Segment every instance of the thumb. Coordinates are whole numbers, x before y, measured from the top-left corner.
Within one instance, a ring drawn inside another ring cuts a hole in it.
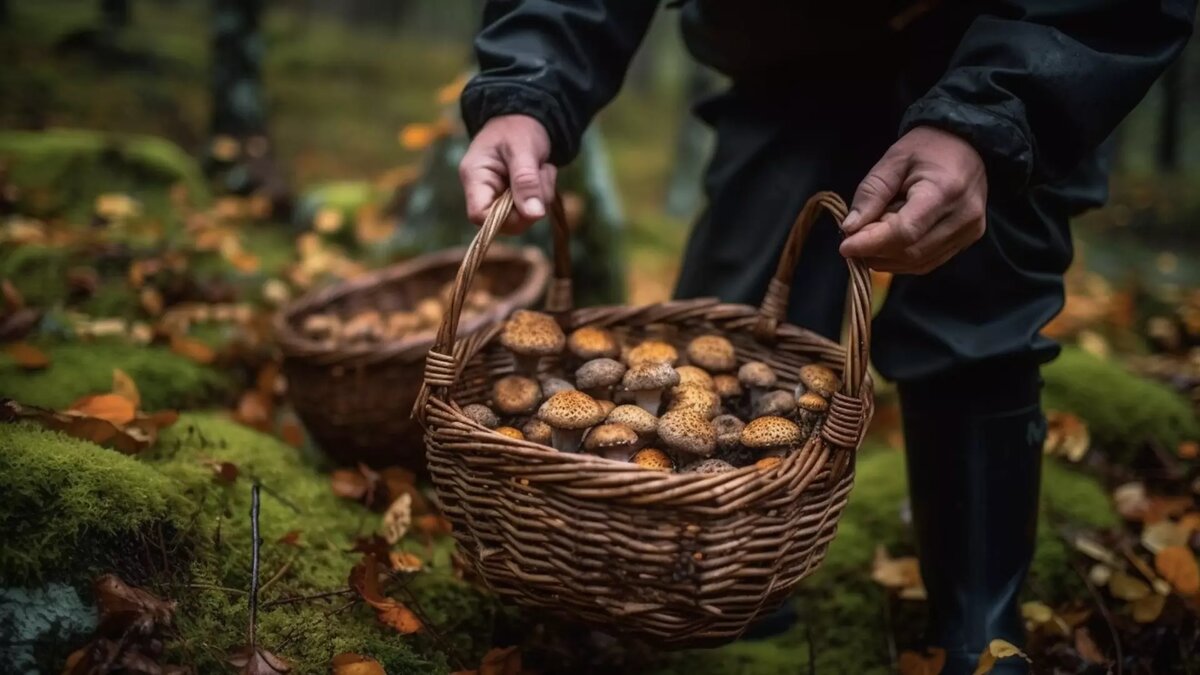
[[[544,216],[546,212],[543,194],[543,184],[541,168],[542,162],[537,158],[529,144],[513,147],[506,159],[509,181],[517,211],[523,220],[534,221]]]
[[[862,226],[879,220],[900,191],[908,168],[908,162],[903,159],[893,158],[885,155],[870,171],[857,187],[850,210],[842,225],[843,231],[848,235],[858,231]]]

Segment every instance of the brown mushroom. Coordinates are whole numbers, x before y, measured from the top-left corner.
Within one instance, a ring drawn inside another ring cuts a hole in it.
[[[798,389],[797,399],[805,392],[815,392],[827,400],[837,391],[841,384],[836,374],[829,368],[816,364],[809,364],[799,368],[799,382],[804,388],[802,392]]]
[[[675,369],[665,362],[651,361],[630,367],[625,373],[622,380],[623,388],[634,395],[636,403],[650,413],[656,415],[658,414],[663,392],[679,383],[679,376]]]
[[[493,384],[492,397],[492,402],[495,408],[506,415],[518,415],[530,412],[536,408],[541,400],[541,392],[540,387],[536,381],[527,377],[516,375],[509,375],[498,380]]]
[[[605,399],[601,399],[596,402],[601,406],[601,408],[603,413],[605,417],[614,410],[617,406],[617,404],[610,400]]]
[[[302,331],[307,338],[314,341],[323,343],[336,342],[340,337],[342,329],[340,319],[336,316],[324,314],[313,314],[306,317],[302,325]]]
[[[584,447],[587,451],[612,460],[627,461],[637,448],[640,441],[638,434],[632,429],[626,425],[611,423],[605,423],[594,427],[588,432],[584,440]]]
[[[383,339],[385,334],[385,328],[380,312],[373,310],[367,310],[357,314],[344,323],[342,330],[342,339],[352,345],[367,345],[377,343]]]
[[[706,418],[694,412],[683,410],[669,411],[660,418],[657,431],[659,437],[671,450],[692,457],[709,457],[716,447],[716,436],[714,428]]]
[[[603,358],[615,359],[620,353],[620,345],[612,332],[606,329],[595,326],[584,326],[573,331],[567,338],[567,347],[570,352],[581,361],[590,361],[594,359]]]
[[[579,367],[575,373],[575,385],[581,390],[596,398],[605,399],[611,399],[613,388],[621,383],[626,370],[624,364],[610,358],[603,357],[588,361]]]
[[[755,462],[755,466],[761,471],[767,471],[776,467],[782,463],[782,458],[778,456],[768,456],[762,458]]]
[[[391,339],[399,339],[420,329],[421,322],[417,315],[413,312],[405,311],[397,311],[389,314],[386,323],[386,332]]]
[[[604,418],[603,408],[590,396],[577,390],[558,392],[544,402],[538,412],[538,418],[547,423],[552,429],[552,443],[556,450],[566,452],[577,452],[584,433],[588,428],[600,423]]]
[[[791,392],[783,390],[774,390],[761,395],[753,410],[753,417],[773,416],[790,417],[796,410],[796,400]]]
[[[658,340],[646,340],[629,350],[625,356],[625,361],[631,368],[648,363],[665,363],[673,367],[678,361],[678,352],[671,344]]]
[[[500,336],[500,343],[513,354],[517,372],[530,376],[536,376],[539,364],[542,357],[561,353],[565,343],[565,337],[558,323],[550,315],[528,310],[517,310],[505,323]]]
[[[731,414],[726,414],[715,417],[711,422],[716,435],[717,447],[722,450],[729,450],[737,446],[740,442],[740,437],[745,424],[742,420]]]
[[[686,353],[690,362],[712,373],[719,373],[733,371],[737,366],[736,352],[731,342],[724,337],[717,335],[703,335],[693,339],[687,346]]]
[[[741,434],[741,442],[745,447],[773,454],[783,454],[793,449],[803,442],[803,438],[800,427],[795,423],[788,419],[776,416],[768,416],[755,419],[746,425]]]
[[[420,321],[421,328],[433,328],[440,325],[443,317],[443,305],[436,299],[431,297],[422,299],[416,306],[414,311]]]
[[[709,421],[717,415],[720,407],[719,397],[712,391],[699,385],[681,385],[672,389],[668,406],[668,410],[689,410],[701,415]]]
[[[828,410],[828,401],[815,392],[811,391],[805,393],[796,400],[799,420],[802,426],[805,435],[811,434],[821,418]]]
[[[736,376],[728,374],[719,374],[713,377],[714,390],[722,401],[726,401],[739,399],[743,393],[742,388]]]
[[[540,379],[543,395],[548,398],[561,391],[574,390],[576,387],[565,379],[554,377],[544,377]]]
[[[653,448],[646,448],[639,451],[632,457],[630,461],[645,469],[667,472],[672,472],[674,469],[674,463],[668,454],[661,450]]]
[[[774,370],[764,362],[758,361],[751,361],[742,365],[738,371],[738,382],[750,393],[750,406],[752,410],[757,406],[759,398],[774,387],[777,381],[777,376]]]
[[[627,426],[635,431],[643,441],[655,434],[659,418],[636,405],[621,405],[616,407],[606,416],[606,422],[620,424]]]
[[[708,372],[701,368],[693,365],[686,365],[675,368],[680,377],[679,386],[696,385],[715,391],[715,386],[714,379]]]
[[[711,458],[691,463],[683,468],[682,473],[714,474],[735,471],[736,467],[722,459]]]
[[[499,419],[493,410],[485,405],[479,404],[469,404],[463,407],[462,411],[465,416],[480,425],[490,429],[495,429],[499,424]]]
[[[496,432],[504,436],[517,440],[525,440],[525,436],[522,431],[510,426],[502,426],[495,429]]]
[[[522,426],[522,430],[527,440],[538,444],[547,445],[551,445],[552,429],[548,424],[534,416]]]

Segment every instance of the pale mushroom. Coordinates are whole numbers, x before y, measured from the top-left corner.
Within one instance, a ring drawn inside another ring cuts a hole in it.
[[[680,377],[679,386],[696,385],[715,391],[715,386],[714,379],[708,372],[701,368],[693,365],[686,365],[675,368]]]
[[[595,326],[584,326],[573,331],[567,338],[567,347],[570,352],[581,361],[589,361],[600,358],[606,358],[615,359],[620,353],[620,345],[612,332],[606,329]]]
[[[611,399],[614,386],[621,383],[626,371],[624,364],[610,358],[603,357],[590,360],[579,367],[575,373],[575,383],[577,388],[598,399]]]
[[[693,339],[687,346],[686,353],[690,362],[712,373],[719,373],[733,371],[737,366],[736,352],[731,342],[724,337],[717,335],[703,335]]]
[[[520,415],[530,412],[536,408],[541,400],[541,390],[537,382],[533,379],[517,375],[509,375],[498,380],[493,384],[492,397],[492,402],[496,409],[507,415]]]
[[[341,320],[336,316],[324,314],[313,314],[306,317],[302,324],[302,331],[308,339],[318,342],[332,342],[337,341],[341,334]]]
[[[680,410],[678,411],[669,411],[660,418],[657,431],[659,437],[672,451],[692,457],[701,458],[711,456],[716,446],[716,433],[708,419],[692,411]]]
[[[771,454],[783,454],[797,447],[804,440],[800,428],[797,424],[786,418],[774,416],[768,416],[755,419],[746,425],[741,434],[741,442],[745,447]]]
[[[623,388],[634,395],[636,403],[650,413],[656,415],[658,414],[663,392],[679,383],[679,376],[673,367],[665,362],[651,361],[630,367],[623,376],[622,383]]]
[[[799,369],[799,383],[804,386],[803,392],[798,389],[797,399],[805,392],[815,392],[827,400],[837,391],[841,384],[836,374],[829,368],[816,364],[808,364]]]
[[[709,420],[717,416],[720,406],[720,400],[716,393],[699,385],[692,384],[687,386],[681,385],[672,389],[668,406],[668,410],[688,410],[696,413]]]
[[[632,429],[626,425],[613,423],[606,423],[593,427],[587,434],[584,441],[584,448],[589,452],[612,460],[627,461],[637,448],[640,441],[638,434]]]
[[[517,372],[530,376],[536,376],[540,360],[544,357],[561,353],[565,343],[565,337],[559,324],[550,315],[528,310],[517,310],[505,323],[500,336],[500,343],[513,354]]]
[[[625,356],[625,361],[631,368],[648,363],[665,363],[670,366],[674,366],[678,361],[678,351],[669,343],[658,340],[646,340],[629,350]]]
[[[541,383],[543,394],[547,398],[561,391],[572,390],[576,388],[573,384],[564,379],[555,377],[542,377]]]
[[[494,429],[499,425],[499,421],[498,417],[492,409],[482,404],[469,404],[463,407],[462,411],[465,416],[480,425],[490,429]]]
[[[344,323],[342,330],[342,339],[352,345],[367,345],[376,343],[384,339],[385,329],[382,317],[378,311],[368,310],[357,314]]]
[[[606,422],[625,425],[634,430],[639,436],[644,441],[654,435],[657,429],[658,418],[641,407],[634,405],[621,405],[614,408],[606,417]]]
[[[405,311],[397,311],[389,314],[386,323],[386,332],[391,339],[398,339],[417,331],[421,327],[421,322],[417,315],[413,312]]]
[[[603,408],[590,396],[577,390],[558,392],[544,402],[538,412],[538,418],[548,424],[552,430],[552,444],[555,449],[565,452],[576,452],[587,429],[601,422],[604,418]]]
[[[721,459],[711,458],[695,462],[684,467],[681,473],[714,474],[735,471],[736,467]]]
[[[544,445],[551,445],[552,429],[548,424],[534,416],[520,428],[528,441]]]
[[[783,390],[774,390],[761,395],[753,409],[753,417],[775,416],[784,417],[790,417],[796,410],[796,400],[791,392]]]
[[[722,401],[727,401],[739,399],[743,393],[740,383],[735,375],[725,374],[719,374],[713,377],[714,390]]]
[[[777,381],[777,376],[774,370],[764,362],[758,361],[751,361],[742,365],[738,371],[738,381],[750,394],[750,406],[753,410],[757,405],[760,397],[775,386]]]
[[[645,448],[634,454],[630,461],[635,464],[643,468],[651,470],[667,472],[672,472],[675,468],[674,463],[668,454],[661,450],[653,448]]]

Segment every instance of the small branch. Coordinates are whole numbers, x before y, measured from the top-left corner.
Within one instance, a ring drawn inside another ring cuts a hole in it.
[[[260,594],[263,592],[286,573],[300,554],[297,550],[281,567],[281,568],[258,589]]]
[[[1116,655],[1116,675],[1123,675],[1123,655],[1119,635],[1111,614],[1102,597],[1084,571],[1080,569],[1078,564],[1072,561],[1071,566],[1077,575],[1081,578],[1105,622],[1111,637]]]
[[[248,637],[249,649],[252,654],[256,646],[256,625],[258,605],[259,577],[259,565],[260,551],[262,542],[259,531],[260,499],[259,495],[260,485],[255,481],[252,485],[251,495],[252,499],[251,508],[252,542],[252,569],[251,586],[249,596],[249,618]]]
[[[185,587],[193,589],[210,590],[218,591],[241,595],[246,595],[249,593],[245,590],[197,582],[193,582],[185,585]]]
[[[288,597],[266,602],[261,605],[262,610],[270,607],[320,599],[342,596],[352,592],[352,589],[342,589],[340,590],[320,593],[309,595]]]
[[[303,510],[293,502],[283,496],[279,493],[259,481],[258,477],[252,476],[254,483],[263,491],[297,514],[303,514]]]

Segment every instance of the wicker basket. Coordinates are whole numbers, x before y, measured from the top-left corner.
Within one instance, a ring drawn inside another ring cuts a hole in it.
[[[411,310],[417,301],[435,294],[454,277],[466,250],[460,247],[426,255],[316,291],[289,304],[275,317],[275,333],[283,354],[289,397],[309,433],[326,453],[339,463],[348,464],[360,461],[377,466],[399,464],[420,470],[423,465],[419,427],[408,414],[420,389],[425,355],[435,339],[432,329],[375,345],[330,347],[311,341],[299,329],[306,317],[315,313],[351,314],[371,308],[380,311]],[[515,310],[529,306],[540,300],[549,278],[549,266],[543,253],[536,248],[493,248],[481,262],[480,274],[486,277],[497,302],[488,309],[464,321],[458,332],[464,336],[499,321]]]
[[[586,324],[602,325],[631,338],[649,334],[682,346],[696,335],[717,332],[732,340],[740,358],[766,361],[780,373],[780,385],[794,386],[801,365],[816,362],[840,372],[843,382],[819,431],[775,468],[764,470],[751,466],[720,474],[664,473],[508,438],[476,424],[462,414],[460,406],[485,400],[492,380],[513,370],[511,357],[495,343],[499,325],[454,342],[457,313],[482,258],[513,204],[509,194],[499,199],[466,255],[450,308],[426,363],[426,382],[414,410],[425,425],[428,465],[444,513],[452,522],[460,553],[494,592],[523,606],[544,609],[608,630],[650,639],[665,647],[716,645],[738,637],[755,617],[780,605],[797,583],[821,564],[852,486],[855,454],[873,410],[872,388],[867,371],[871,299],[868,271],[860,261],[850,261],[849,345],[846,349],[807,330],[783,322],[792,274],[809,227],[824,209],[840,220],[847,211],[842,199],[824,192],[810,200],[797,220],[761,307],[722,303],[710,298],[640,306],[572,309],[565,229],[559,212],[555,230],[555,276],[545,307],[569,330]]]

